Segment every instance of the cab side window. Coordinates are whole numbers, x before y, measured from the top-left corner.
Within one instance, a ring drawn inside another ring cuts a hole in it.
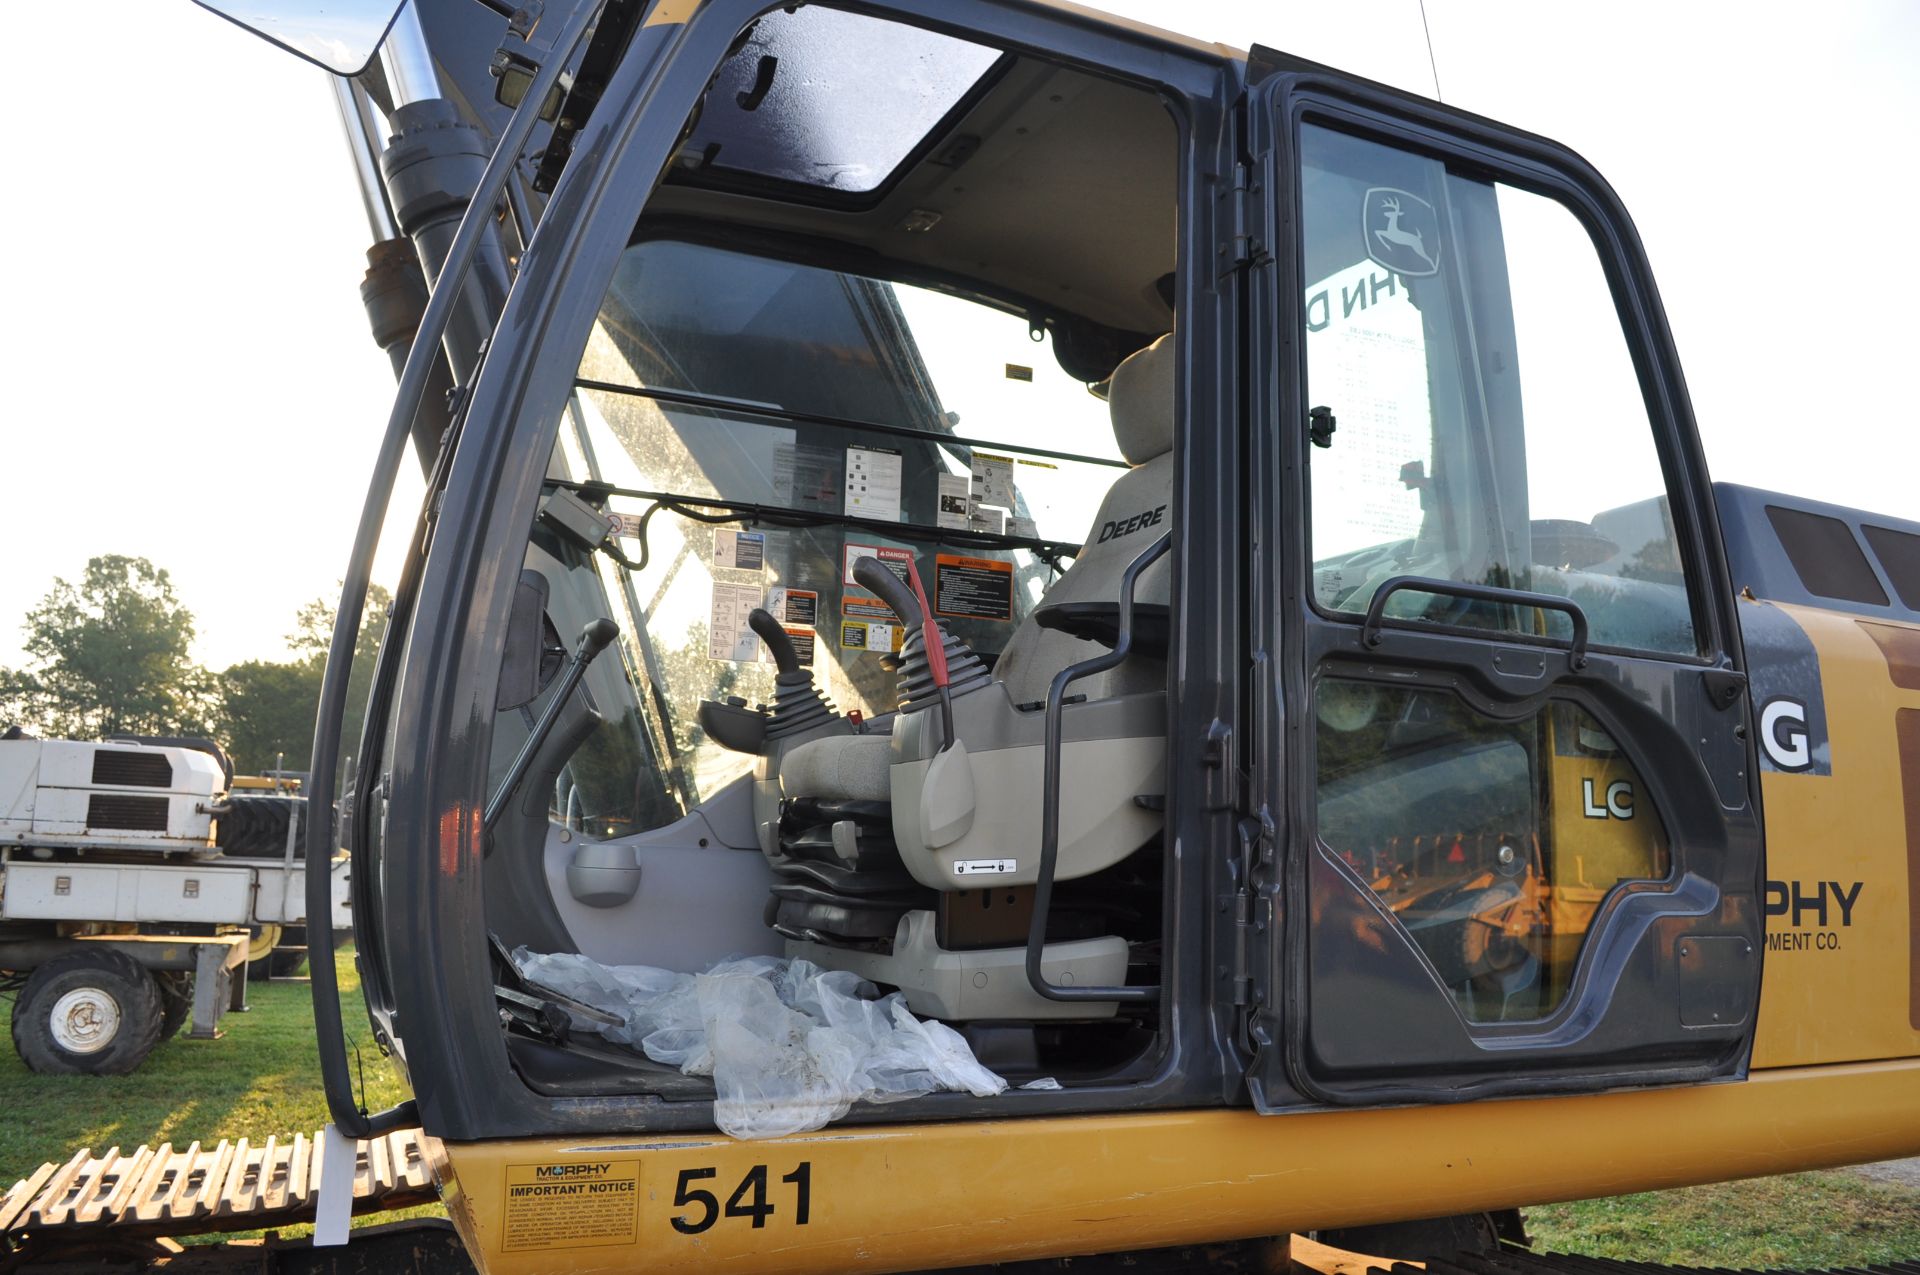
[[[1438,160],[1309,124],[1302,131],[1307,389],[1310,403],[1330,409],[1337,427],[1309,452],[1314,599],[1325,612],[1362,613],[1384,579],[1407,574],[1568,596],[1587,614],[1594,644],[1684,656],[1698,653],[1688,589],[1649,415],[1601,260],[1580,220],[1553,198],[1451,171]],[[1389,616],[1564,638],[1567,617],[1414,593],[1394,596]]]

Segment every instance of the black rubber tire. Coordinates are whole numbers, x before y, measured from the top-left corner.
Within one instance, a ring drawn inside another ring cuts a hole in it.
[[[184,971],[156,971],[155,977],[162,1008],[162,1020],[159,1042],[163,1043],[173,1038],[191,1018],[194,976]]]
[[[287,950],[281,949],[273,952],[268,958],[267,967],[271,978],[286,978],[295,976],[307,960],[307,953],[302,949]]]
[[[279,796],[260,797],[234,796],[228,799],[228,810],[219,816],[214,842],[224,854],[239,857],[282,858],[285,854],[289,822],[295,825],[295,860],[304,860],[306,835],[305,822],[306,807],[304,799]]]
[[[42,1074],[126,1075],[138,1068],[159,1041],[163,1018],[159,984],[148,971],[126,955],[105,948],[61,957],[37,967],[18,997],[12,1014],[11,1033],[16,1050],[29,1069]],[[74,1052],[62,1046],[55,1037],[52,1013],[61,996],[90,989],[111,999],[120,1016],[117,1030],[93,1052]]]

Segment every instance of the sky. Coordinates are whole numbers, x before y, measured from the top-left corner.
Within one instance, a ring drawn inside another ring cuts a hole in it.
[[[42,103],[5,212],[14,318],[0,402],[0,474],[12,544],[0,556],[0,666],[21,661],[19,622],[58,576],[76,580],[90,556],[114,552],[146,556],[167,569],[198,623],[195,656],[216,669],[246,658],[280,658],[300,605],[336,593],[394,387],[388,360],[371,342],[357,292],[369,236],[325,76],[183,0],[105,0],[88,10],[89,47],[15,65],[20,101]],[[1566,142],[1605,173],[1637,221],[1676,337],[1713,476],[1919,519],[1920,422],[1912,370],[1920,338],[1911,277],[1920,251],[1920,174],[1912,145],[1920,115],[1920,5],[1909,3],[1563,3],[1426,0],[1431,60],[1418,1],[1108,0],[1107,9],[1241,47],[1255,41],[1422,93],[1449,103]],[[409,517],[420,487],[410,471],[395,505]],[[389,550],[376,572],[390,581],[396,565]]]

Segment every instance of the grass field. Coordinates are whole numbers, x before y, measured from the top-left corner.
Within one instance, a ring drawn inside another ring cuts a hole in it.
[[[100,1150],[168,1141],[181,1148],[190,1142],[313,1131],[325,1121],[307,985],[300,983],[253,984],[250,1013],[226,1016],[219,1041],[177,1039],[164,1045],[131,1077],[39,1077],[27,1071],[10,1047],[0,1047],[0,1184],[9,1185],[47,1160],[65,1160],[82,1146]],[[1528,1209],[1525,1216],[1537,1248],[1666,1263],[1813,1268],[1875,1264],[1920,1256],[1920,1190],[1876,1183],[1847,1172],[1824,1172]],[[405,1094],[388,1061],[368,1047],[362,1052],[369,1108],[384,1107]],[[364,1036],[365,1016],[350,951],[337,961],[348,1031]],[[0,999],[0,1022],[7,1020],[12,1005]]]
[[[320,1083],[309,986],[303,981],[249,984],[249,1012],[224,1015],[219,1040],[189,1040],[184,1033],[159,1047],[135,1073],[123,1077],[45,1076],[29,1072],[9,1043],[0,1047],[0,1178],[0,1190],[50,1160],[65,1161],[83,1146],[97,1152],[170,1142],[181,1150],[191,1143],[314,1132],[327,1121]],[[368,1109],[377,1111],[407,1094],[389,1061],[366,1042],[366,1015],[350,949],[337,958],[344,1017],[350,1037],[360,1040]],[[0,998],[0,1025],[10,1026],[12,998]],[[400,1215],[440,1212],[437,1206]],[[308,1228],[287,1228],[282,1234],[296,1235]]]
[[[309,987],[302,981],[250,984],[248,1012],[223,1016],[220,1039],[200,1042],[181,1035],[158,1047],[137,1072],[123,1077],[45,1076],[30,1073],[9,1045],[0,1052],[0,1177],[9,1184],[47,1160],[64,1160],[83,1146],[99,1151],[167,1141],[180,1148],[196,1140],[210,1145],[220,1139],[313,1131],[326,1122],[325,1103],[320,1090]],[[369,1106],[377,1109],[405,1096],[389,1062],[371,1047],[363,1049]],[[366,1018],[350,951],[339,954],[338,967],[348,1032],[364,1037]],[[11,1022],[11,998],[0,1005],[0,1021]]]
[[[1817,1269],[1888,1263],[1920,1256],[1920,1189],[1881,1184],[1846,1171],[1816,1172],[1526,1209],[1525,1220],[1535,1248],[1612,1258],[1724,1267]]]

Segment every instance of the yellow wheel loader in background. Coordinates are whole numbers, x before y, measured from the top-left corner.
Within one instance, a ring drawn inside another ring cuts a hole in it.
[[[64,1246],[318,1219],[317,1243],[250,1254],[298,1270],[469,1264],[480,1272],[1037,1270],[1096,1253],[1136,1270],[1354,1268],[1293,1233],[1374,1255],[1560,1269],[1513,1246],[1516,1206],[1920,1154],[1920,523],[1710,482],[1661,302],[1629,217],[1597,172],[1553,142],[1259,46],[1241,53],[1047,0],[593,0],[340,6],[325,29],[235,6],[234,18],[334,70],[378,238],[363,295],[401,382],[346,582],[308,789],[309,844],[350,846],[357,958],[377,1040],[414,1095],[376,1114],[356,1103],[326,932],[309,937],[330,1128],[321,1140],[46,1169],[0,1206],[20,1258],[57,1264]],[[429,480],[357,741],[339,734],[375,540],[410,439]],[[346,1214],[439,1195],[452,1221],[353,1233]]]

